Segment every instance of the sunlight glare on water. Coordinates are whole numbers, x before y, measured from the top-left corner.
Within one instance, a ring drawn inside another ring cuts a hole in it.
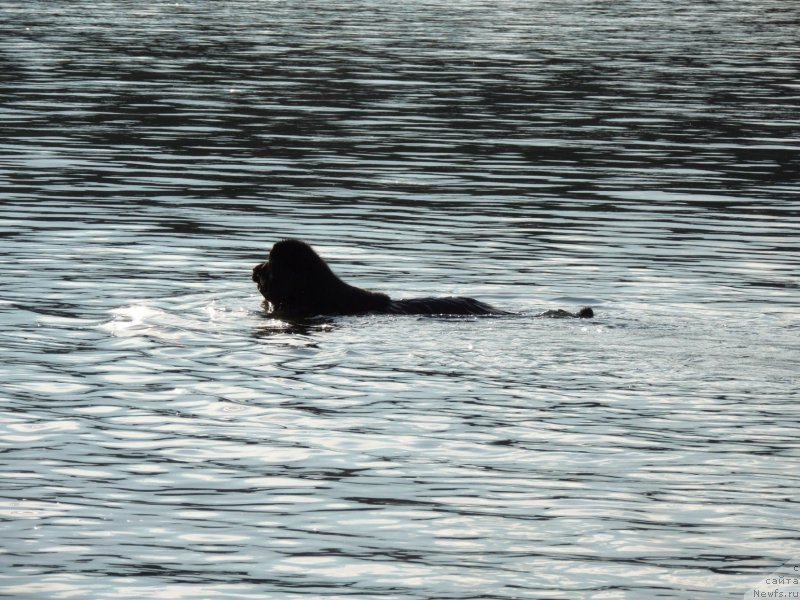
[[[0,445],[0,595],[23,599],[214,598],[741,598],[791,587],[774,579],[798,566],[798,299],[800,9],[790,0],[699,3],[550,1],[361,2],[32,2],[6,2],[0,21],[0,316]],[[474,297],[515,314],[494,317],[348,316],[292,325],[269,317],[249,274],[274,242],[291,236],[309,241],[345,281],[399,298],[458,295]],[[544,309],[594,307],[595,319],[537,319]]]

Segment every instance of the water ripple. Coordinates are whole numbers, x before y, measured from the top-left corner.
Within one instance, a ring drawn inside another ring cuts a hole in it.
[[[16,598],[118,597],[220,598],[556,598],[749,597],[768,572],[800,556],[797,542],[798,288],[798,8],[788,0],[672,4],[465,0],[453,3],[309,2],[79,2],[68,4],[8,2],[0,26],[0,251],[1,379],[0,504],[4,546],[0,591]],[[283,236],[307,239],[347,281],[396,296],[471,295],[520,314],[491,320],[378,316],[330,319],[301,328],[267,318],[248,271]],[[591,304],[598,315],[593,321],[535,319],[542,309]]]

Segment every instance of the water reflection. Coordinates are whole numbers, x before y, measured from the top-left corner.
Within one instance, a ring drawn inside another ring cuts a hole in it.
[[[267,337],[277,335],[295,334],[301,336],[311,336],[313,340],[313,334],[317,334],[332,331],[336,326],[337,321],[332,318],[319,317],[288,322],[267,317],[266,308],[265,309],[265,317],[268,323],[258,326],[252,334],[256,337]]]
[[[426,598],[615,596],[739,597],[758,575],[796,555],[797,370],[798,170],[796,52],[800,12],[795,2],[630,3],[480,1],[387,4],[379,2],[80,2],[68,4],[8,2],[0,26],[0,225],[3,404],[0,510],[7,559],[0,590],[16,598],[225,597],[341,596]],[[464,294],[519,313],[519,317],[470,320],[368,316],[289,324],[268,320],[248,273],[276,239],[304,238],[332,260],[344,280],[397,297]],[[542,309],[595,305],[594,321],[535,319]]]

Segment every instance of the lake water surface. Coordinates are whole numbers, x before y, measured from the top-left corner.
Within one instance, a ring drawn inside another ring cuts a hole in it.
[[[0,167],[0,596],[18,599],[385,598],[401,599],[754,598],[754,591],[798,590],[764,583],[767,573],[800,566],[800,295],[800,6],[795,0],[643,1],[538,0],[73,2],[9,1],[0,6]],[[346,317],[295,328],[268,318],[249,273],[276,240],[295,236],[310,242],[345,280],[398,297],[467,294],[518,314],[488,318]],[[543,309],[594,306],[594,320],[537,319]]]

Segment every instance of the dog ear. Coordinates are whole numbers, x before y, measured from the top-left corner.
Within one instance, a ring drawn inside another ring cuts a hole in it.
[[[289,239],[276,243],[270,252],[269,261],[270,270],[269,289],[275,309],[286,314],[315,314],[325,312],[326,306],[340,283],[322,258],[307,244],[299,240]]]
[[[269,256],[269,289],[272,303],[275,310],[282,311],[294,307],[303,295],[299,288],[299,280],[303,275],[303,270],[298,263],[298,251],[294,244],[287,244],[288,240],[274,244]]]

